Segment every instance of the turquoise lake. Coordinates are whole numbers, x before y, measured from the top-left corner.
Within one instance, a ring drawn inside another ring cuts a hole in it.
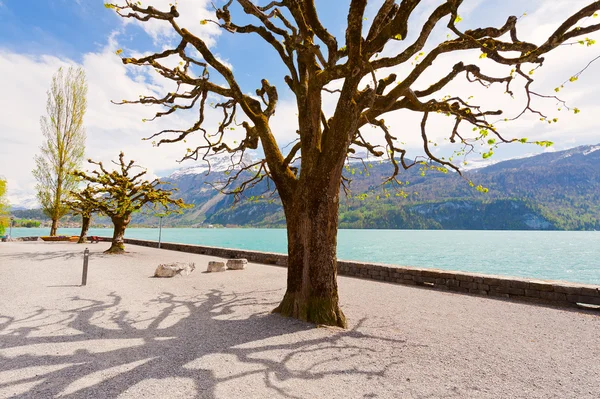
[[[338,259],[461,271],[577,282],[600,285],[600,232],[528,231],[459,231],[437,230],[340,230],[338,238]],[[282,229],[246,229],[224,228],[220,229],[162,228],[162,241],[283,253],[287,252],[286,230]],[[126,237],[153,240],[158,240],[158,228],[131,228],[126,230]],[[49,235],[49,228],[13,228],[13,237]],[[80,228],[59,228],[58,235],[79,235]],[[90,229],[90,235],[112,236],[112,229]]]

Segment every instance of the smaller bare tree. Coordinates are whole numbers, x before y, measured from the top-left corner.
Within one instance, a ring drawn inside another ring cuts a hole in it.
[[[71,193],[71,198],[64,203],[70,208],[73,213],[81,215],[82,219],[82,227],[78,243],[85,243],[87,240],[87,235],[91,222],[93,213],[99,212],[97,205],[98,198],[95,197],[89,184],[85,189]]]
[[[89,199],[100,212],[110,217],[114,226],[114,230],[111,247],[105,253],[124,253],[124,234],[134,212],[140,211],[144,208],[154,212],[161,208],[161,213],[168,214],[175,212],[179,212],[181,208],[188,208],[192,206],[184,203],[182,199],[175,199],[171,198],[176,189],[169,190],[159,187],[169,183],[162,182],[158,178],[151,181],[141,179],[147,173],[145,169],[138,173],[132,175],[132,169],[141,167],[132,160],[126,164],[124,160],[124,155],[121,151],[119,158],[118,169],[113,171],[108,171],[101,162],[96,162],[91,159],[87,162],[97,165],[100,170],[94,170],[91,175],[76,170],[75,175],[90,183],[88,187]]]

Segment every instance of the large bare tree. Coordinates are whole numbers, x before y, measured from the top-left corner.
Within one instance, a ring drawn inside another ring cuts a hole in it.
[[[81,163],[84,156],[86,135],[83,120],[87,106],[87,86],[85,73],[82,68],[70,67],[66,70],[61,67],[53,77],[49,91],[46,108],[47,116],[42,116],[40,120],[41,129],[46,142],[40,147],[41,153],[35,157],[36,168],[32,171],[37,181],[37,196],[44,212],[52,221],[50,236],[56,235],[58,222],[69,210],[65,203],[71,191],[77,189],[77,179],[72,173]]]
[[[161,131],[153,136],[158,145],[187,140],[192,133],[199,133],[204,144],[189,149],[182,159],[207,159],[210,154],[243,152],[261,146],[265,157],[259,162],[239,165],[242,172],[231,177],[253,176],[231,190],[237,193],[265,178],[273,179],[282,202],[287,222],[288,254],[287,292],[275,312],[316,323],[345,326],[345,317],[339,306],[336,276],[336,248],[339,194],[345,160],[358,150],[376,158],[387,157],[394,167],[389,179],[393,183],[399,171],[416,163],[405,158],[406,150],[383,120],[384,115],[399,110],[410,111],[420,116],[420,134],[425,157],[433,166],[460,171],[459,166],[446,158],[434,156],[426,122],[437,112],[454,118],[454,127],[449,130],[447,138],[460,147],[456,151],[470,151],[477,142],[493,145],[519,140],[502,136],[491,119],[503,114],[501,110],[484,108],[458,96],[440,96],[454,79],[466,79],[474,84],[501,84],[509,94],[519,89],[528,98],[523,112],[538,113],[530,100],[541,95],[532,90],[532,70],[542,66],[545,54],[566,43],[585,39],[586,35],[600,29],[590,18],[600,9],[600,2],[595,1],[580,9],[575,9],[540,45],[521,40],[517,27],[518,18],[510,15],[502,26],[464,30],[460,28],[459,8],[463,0],[438,0],[438,6],[417,27],[411,17],[422,0],[380,0],[374,19],[366,23],[367,0],[349,0],[349,8],[338,10],[348,16],[344,38],[337,38],[322,24],[314,0],[280,0],[258,5],[250,0],[229,0],[216,10],[215,19],[199,22],[216,24],[229,34],[259,36],[274,52],[286,70],[285,82],[295,97],[297,106],[298,140],[288,148],[277,143],[271,127],[271,120],[277,109],[279,89],[263,78],[255,96],[243,91],[233,70],[220,60],[201,38],[179,25],[177,5],[161,10],[136,1],[126,0],[122,3],[105,5],[123,17],[145,22],[160,21],[170,24],[178,41],[171,49],[141,57],[122,57],[125,64],[149,67],[177,85],[177,89],[162,96],[144,96],[128,103],[157,104],[167,107],[155,115],[162,117],[177,111],[198,108],[200,117],[190,129]],[[504,68],[484,72],[478,65],[461,62],[450,65],[440,78],[427,82],[420,79],[438,57],[447,54],[462,54],[470,50]],[[246,138],[234,145],[227,141],[227,134],[241,111]],[[223,117],[218,126],[205,127],[207,107],[215,97],[222,100],[213,106],[222,111]],[[328,116],[323,109],[323,95],[334,92],[336,99],[335,110]],[[381,143],[368,139],[362,128],[370,125],[381,131]],[[439,41],[432,33],[438,26],[447,28],[448,38]],[[402,65],[406,73],[400,78],[390,70]],[[404,42],[399,51],[389,52],[390,43]]]

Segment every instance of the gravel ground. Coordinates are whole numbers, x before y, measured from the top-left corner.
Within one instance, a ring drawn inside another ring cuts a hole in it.
[[[37,398],[151,398],[447,398],[600,398],[600,313],[565,310],[348,278],[339,277],[342,306],[349,320],[349,330],[321,328],[269,313],[283,296],[286,274],[283,268],[249,263],[247,270],[204,274],[208,261],[217,258],[128,245],[128,253],[118,256],[102,254],[108,243],[90,244],[91,255],[88,285],[80,288],[83,246],[70,243],[0,243],[0,397]],[[150,278],[157,264],[174,261],[196,262],[197,269],[191,275],[166,279]]]

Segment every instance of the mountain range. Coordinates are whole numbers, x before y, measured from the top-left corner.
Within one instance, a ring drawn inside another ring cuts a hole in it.
[[[388,162],[355,163],[347,166],[344,174],[350,181],[350,195],[340,194],[339,224],[341,228],[428,229],[600,230],[600,145],[578,147],[563,151],[546,153],[526,158],[508,160],[484,167],[464,172],[464,178],[453,172],[443,173],[417,166],[399,174],[402,186],[381,185],[391,173],[392,165]],[[248,198],[234,204],[234,197],[219,193],[210,185],[227,179],[225,165],[217,162],[208,176],[206,165],[201,165],[180,169],[164,179],[178,187],[180,196],[187,202],[196,205],[182,214],[170,216],[164,220],[168,226],[201,226],[210,225],[272,227],[283,227],[285,222],[280,202],[276,197],[266,197],[261,194],[268,189],[264,183],[245,194]],[[132,223],[140,225],[156,224],[156,218],[137,214]],[[478,191],[468,181],[488,189],[486,193]],[[26,217],[26,211],[14,211],[15,216]]]

